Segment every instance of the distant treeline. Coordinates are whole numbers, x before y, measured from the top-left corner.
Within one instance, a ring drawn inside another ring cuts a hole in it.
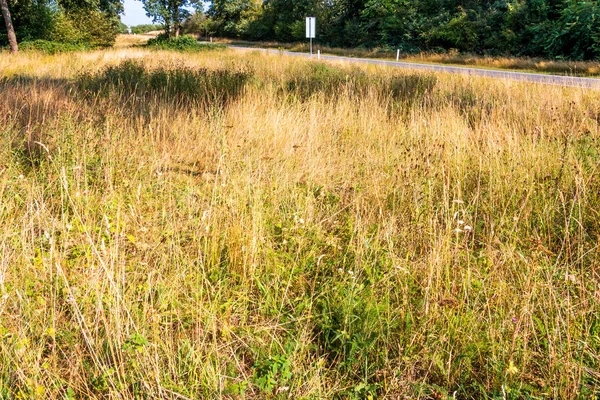
[[[148,32],[164,30],[164,25],[158,24],[142,24],[144,25],[131,26],[131,33],[136,34],[143,34]]]
[[[305,40],[305,16],[317,16],[318,42],[335,47],[380,47],[392,49],[398,48],[406,52],[455,49],[466,52],[494,55],[536,56],[549,58],[592,59],[600,57],[600,7],[598,1],[564,0],[264,0],[213,0],[207,14],[208,18],[202,29],[215,35],[252,40],[273,40],[285,42]]]

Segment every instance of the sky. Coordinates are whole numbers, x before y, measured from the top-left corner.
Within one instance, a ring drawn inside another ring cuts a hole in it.
[[[126,25],[130,26],[134,26],[144,24],[151,24],[152,20],[146,16],[145,12],[143,8],[143,3],[138,0],[124,0],[124,13],[121,17],[121,21]]]
[[[146,14],[143,8],[143,3],[139,0],[124,0],[124,13],[121,17],[121,21],[126,25],[131,26],[146,24],[152,24],[152,19],[146,16]],[[205,11],[208,7],[205,1],[204,4]]]

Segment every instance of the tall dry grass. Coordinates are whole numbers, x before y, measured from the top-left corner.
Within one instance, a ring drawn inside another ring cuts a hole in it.
[[[599,204],[600,180],[598,175],[600,102],[596,92],[488,79],[310,62],[275,55],[231,53],[185,54],[123,49],[55,56],[3,55],[0,67],[0,398],[588,398],[598,392],[600,352]]]

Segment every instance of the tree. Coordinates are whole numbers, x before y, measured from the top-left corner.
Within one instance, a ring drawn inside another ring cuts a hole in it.
[[[203,35],[207,36],[206,34],[208,29],[206,16],[201,12],[196,12],[186,19],[182,24],[182,30],[184,34],[192,34]]]
[[[148,17],[152,18],[154,23],[159,23],[163,25],[166,33],[170,36],[178,37],[181,31],[182,24],[191,14],[188,8],[194,8],[198,12],[202,12],[202,0],[141,0]]]
[[[547,47],[549,54],[556,56],[565,56],[569,58],[578,60],[593,59],[600,55],[600,6],[597,2],[591,1],[583,1],[569,0],[566,7],[562,10],[560,18],[553,26],[553,31],[547,38]]]
[[[61,9],[55,17],[55,28],[51,39],[65,42],[69,42],[83,44],[90,47],[108,47],[114,44],[116,36],[119,32],[119,26],[120,22],[119,15],[123,10],[122,0],[55,0]]]
[[[9,42],[11,50],[13,53],[18,51],[18,46],[16,37],[10,13],[7,2],[7,0],[0,0],[0,6],[4,19],[6,27]]]
[[[371,46],[388,45],[393,45],[397,47],[407,46],[412,40],[411,34],[412,26],[416,17],[416,11],[413,2],[409,0],[370,0],[365,3],[364,8],[361,13],[361,18],[363,30],[367,34],[366,38],[367,44]]]
[[[251,20],[254,13],[260,10],[261,6],[259,1],[253,0],[213,0],[208,10],[207,14],[215,23],[215,27],[218,34],[230,37],[240,37],[247,36],[245,31],[249,24],[249,16]]]

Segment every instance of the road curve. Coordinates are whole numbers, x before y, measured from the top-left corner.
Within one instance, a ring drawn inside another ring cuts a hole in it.
[[[328,60],[379,65],[401,68],[423,70],[437,72],[442,72],[486,77],[500,79],[505,79],[543,84],[594,89],[600,89],[600,79],[594,78],[577,77],[557,75],[531,73],[461,67],[407,62],[402,62],[339,56],[325,55],[321,55],[321,60]],[[228,45],[229,48],[248,51],[258,51],[276,54],[282,54],[290,56],[311,58],[310,54],[272,49],[246,47],[240,46]],[[317,59],[316,54],[311,57]]]

